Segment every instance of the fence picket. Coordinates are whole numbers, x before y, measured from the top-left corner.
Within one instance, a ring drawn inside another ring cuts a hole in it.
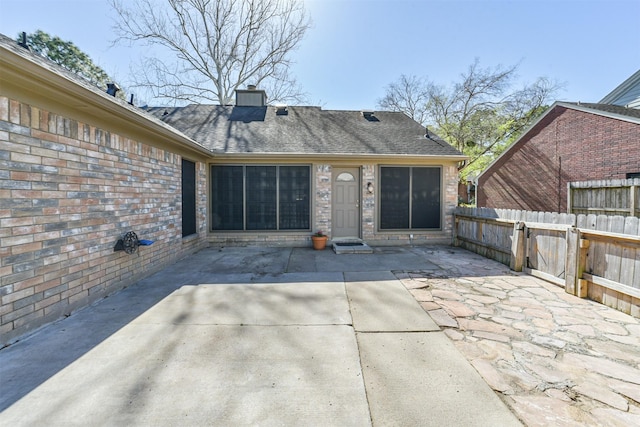
[[[606,255],[606,265],[602,270],[602,276],[614,282],[620,282],[620,272],[622,248],[621,246],[614,243],[607,243],[605,251]],[[624,217],[620,216],[614,216],[612,217],[607,217],[607,231],[617,233],[624,233]],[[619,292],[604,288],[603,291],[603,303],[611,307],[617,307],[619,303]]]
[[[587,214],[591,213],[611,215],[634,216],[640,216],[639,196],[638,192],[640,184],[640,179],[607,180],[599,180],[579,182],[572,182],[568,184],[568,200],[570,200],[571,213]]]
[[[638,288],[640,288],[640,283],[634,283],[634,273],[636,269],[635,261],[637,256],[638,248],[634,248],[629,246],[622,247],[621,255],[620,278],[619,283]],[[638,224],[639,218],[633,216],[625,217],[623,234],[638,235]],[[618,310],[628,313],[631,311],[632,303],[633,298],[629,295],[623,295],[618,302]]]

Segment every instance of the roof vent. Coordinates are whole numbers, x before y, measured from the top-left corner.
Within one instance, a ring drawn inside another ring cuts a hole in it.
[[[379,119],[375,116],[375,112],[372,110],[363,110],[361,112],[364,119],[370,122],[379,122]]]
[[[247,86],[247,90],[252,90],[250,91],[256,90],[256,85],[250,84],[248,85]]]
[[[18,44],[20,46],[28,50],[31,50],[27,42],[27,39],[26,32],[22,32],[20,38],[21,36],[21,39]]]
[[[276,115],[288,115],[288,109],[287,105],[283,104],[279,104],[281,105],[275,105],[275,109]]]
[[[121,89],[120,88],[117,84],[112,82],[107,84],[107,89],[106,93],[110,95],[115,97],[117,92]]]

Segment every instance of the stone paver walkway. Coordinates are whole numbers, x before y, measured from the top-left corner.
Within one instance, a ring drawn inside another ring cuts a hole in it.
[[[442,270],[396,271],[396,275],[481,375],[527,426],[640,426],[640,320],[597,303],[568,295],[562,288],[531,276],[512,272],[505,266],[465,252],[463,257],[455,257],[459,249],[442,247],[427,251],[427,259]]]

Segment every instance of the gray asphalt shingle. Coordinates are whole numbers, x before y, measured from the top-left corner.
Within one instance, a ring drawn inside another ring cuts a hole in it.
[[[168,108],[162,107],[149,108],[148,112],[192,138],[216,153],[238,154],[243,153],[268,154],[342,154],[462,156],[457,150],[434,134],[430,134],[430,138],[425,138],[425,128],[401,112],[376,112],[370,117],[366,117],[359,111],[322,110],[318,107],[288,107],[286,114],[278,113],[273,106],[258,107],[203,105],[190,105],[183,107]]]

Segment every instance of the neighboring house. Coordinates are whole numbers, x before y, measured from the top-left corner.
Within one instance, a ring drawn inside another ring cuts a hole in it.
[[[477,181],[477,206],[482,207],[557,212],[567,212],[567,183],[578,181],[622,179],[633,177],[640,173],[640,110],[616,105],[556,102],[510,147],[479,175]]]
[[[310,246],[310,234],[320,228],[332,237],[359,237],[372,244],[452,242],[453,213],[457,200],[457,164],[466,158],[436,136],[425,137],[424,128],[400,113],[327,111],[312,107],[277,108],[265,106],[266,93],[256,90],[238,91],[236,107],[194,106],[152,110],[152,114],[121,101],[0,35],[0,346],[40,326],[138,280],[209,244],[261,244]],[[155,242],[132,255],[113,250],[118,239],[128,230]]]
[[[602,99],[599,103],[602,104],[616,105],[631,108],[640,109],[640,70],[635,73]]]

